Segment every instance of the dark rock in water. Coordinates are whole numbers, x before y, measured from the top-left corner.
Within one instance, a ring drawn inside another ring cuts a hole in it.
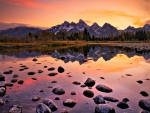
[[[37,78],[33,77],[32,80],[37,80]]]
[[[34,75],[36,73],[34,72],[29,72],[26,74],[30,75]]]
[[[0,98],[0,106],[3,106],[4,105],[4,101]]]
[[[95,109],[95,113],[116,113],[114,108],[108,104],[100,104],[96,106]]]
[[[88,78],[85,82],[84,84],[89,87],[93,87],[95,84],[95,80],[94,80],[90,78]]]
[[[83,93],[84,96],[91,98],[95,95],[94,94],[91,90],[85,90]]]
[[[42,103],[40,103],[36,108],[36,113],[52,113],[52,112],[49,107]]]
[[[107,93],[112,92],[112,89],[107,86],[100,84],[96,86],[96,89],[99,91],[106,92]]]
[[[19,84],[23,84],[25,82],[23,80],[19,80],[18,83]]]
[[[5,76],[2,76],[4,75],[0,73],[0,81],[5,81]]]
[[[52,111],[56,111],[58,108],[56,104],[50,99],[47,98],[43,100],[43,103],[48,106],[51,110]]]
[[[15,78],[20,77],[16,74],[12,76],[14,77],[12,78]]]
[[[79,87],[86,87],[86,85],[82,85]]]
[[[44,66],[44,68],[47,68],[47,66]]]
[[[27,66],[24,65],[19,66],[25,68]]]
[[[130,100],[127,98],[122,99],[123,102],[128,102]]]
[[[61,113],[68,113],[70,112],[66,109],[62,109]]]
[[[119,102],[119,100],[115,98],[106,96],[105,95],[104,99],[111,102]]]
[[[133,76],[130,74],[126,74],[126,76]]]
[[[19,71],[23,71],[25,69],[19,69]]]
[[[93,98],[93,99],[96,104],[105,104],[105,101],[102,95],[99,95]]]
[[[139,105],[141,108],[150,112],[150,99],[144,99],[139,101]]]
[[[50,83],[57,83],[57,81],[53,81]]]
[[[118,107],[122,109],[126,109],[129,108],[128,104],[124,102],[120,102],[117,104],[117,108]]]
[[[55,76],[59,73],[51,73],[47,74],[50,76]]]
[[[73,84],[78,85],[80,85],[82,83],[75,81],[74,80]]]
[[[60,98],[58,97],[56,97],[55,100],[60,100]]]
[[[74,92],[71,92],[71,95],[76,95],[76,92],[72,91]]]
[[[34,57],[33,61],[37,61],[36,57],[35,59]]]
[[[19,80],[15,78],[10,81],[13,83],[14,83],[18,81]]]
[[[41,89],[39,92],[44,93],[44,90]]]
[[[140,84],[142,84],[144,82],[141,80],[136,81]]]
[[[6,83],[6,86],[12,87],[13,85],[13,83]]]
[[[149,111],[144,110],[140,113],[150,113]]]
[[[48,71],[54,71],[56,69],[53,67],[49,68],[48,67]]]
[[[6,103],[11,102],[9,100],[5,100]]]
[[[63,73],[65,71],[63,67],[59,66],[58,68],[58,72],[61,73]]]
[[[3,74],[12,74],[12,72],[14,71],[11,70],[3,72]]]
[[[53,88],[53,86],[49,86],[46,88]]]
[[[67,75],[69,77],[73,77],[71,75]]]
[[[6,92],[6,89],[3,87],[1,87],[0,90],[0,96],[4,96]]]
[[[32,101],[36,101],[40,100],[41,97],[37,96],[36,96],[32,98]]]
[[[26,67],[23,69],[26,70],[30,68]]]
[[[55,94],[60,95],[66,94],[65,93],[64,89],[58,87],[56,88],[55,88],[51,91]]]
[[[0,81],[0,87],[6,87],[6,85],[5,81]]]
[[[22,107],[17,105],[13,105],[9,112],[10,113],[22,113]]]
[[[148,93],[144,91],[141,91],[140,94],[145,97],[148,96]]]
[[[38,70],[38,73],[43,73],[43,71],[42,70]]]
[[[106,79],[104,77],[100,77],[102,79]]]
[[[67,99],[63,101],[63,104],[64,106],[72,108],[73,107],[76,105],[76,101],[75,101],[71,99]]]
[[[85,74],[85,72],[82,73]]]

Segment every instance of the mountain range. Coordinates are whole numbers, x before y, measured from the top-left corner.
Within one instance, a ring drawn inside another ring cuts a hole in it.
[[[65,21],[61,24],[57,25],[45,30],[45,31],[50,32],[54,32],[56,34],[60,31],[68,32],[69,35],[72,32],[78,33],[79,32],[84,31],[85,27],[86,28],[90,35],[91,36],[100,37],[102,35],[106,37],[108,37],[112,32],[115,35],[120,34],[122,32],[131,32],[135,33],[137,31],[150,31],[150,26],[149,24],[145,24],[143,27],[139,28],[135,28],[131,26],[129,26],[125,29],[123,30],[119,30],[115,27],[108,23],[106,23],[102,26],[99,26],[96,22],[94,23],[90,26],[85,23],[81,18],[78,23],[73,22],[69,23],[70,22]],[[42,29],[33,27],[22,26],[18,27],[11,28],[4,30],[0,30],[0,36],[4,35],[8,35],[9,36],[14,37],[18,36],[23,38],[24,37],[30,32],[33,33],[33,34],[42,32]]]

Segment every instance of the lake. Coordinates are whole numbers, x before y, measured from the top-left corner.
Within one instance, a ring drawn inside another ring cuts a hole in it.
[[[7,84],[6,89],[6,94],[0,97],[4,101],[6,101],[4,105],[0,107],[0,113],[5,113],[10,110],[12,105],[18,105],[23,107],[23,113],[36,113],[36,106],[46,98],[51,99],[59,108],[53,113],[61,113],[63,109],[67,109],[70,113],[94,113],[95,107],[98,105],[94,102],[93,98],[100,94],[104,97],[108,96],[113,97],[119,100],[119,102],[112,102],[105,100],[105,103],[109,104],[115,109],[116,113],[139,113],[143,110],[139,105],[139,101],[142,99],[149,99],[149,96],[144,96],[139,93],[142,91],[144,91],[150,94],[150,87],[149,89],[150,81],[150,51],[142,52],[138,52],[133,49],[118,47],[113,47],[98,45],[89,45],[85,46],[73,47],[68,48],[53,50],[49,50],[43,49],[43,51],[39,51],[38,49],[24,49],[0,50],[0,71],[5,77],[5,83],[12,83],[10,88],[10,84]],[[63,101],[67,99],[72,99],[76,101],[76,105],[73,107],[67,107],[63,105]],[[112,89],[112,92],[105,92],[97,90],[96,87],[98,84],[102,84]],[[127,103],[130,108],[122,109],[116,105],[125,98],[129,99]],[[93,87],[86,87],[83,85],[88,77],[96,81]],[[66,94],[58,95],[54,94],[52,90],[58,87],[63,88]],[[87,97],[82,93],[86,90],[90,90],[95,94],[91,97]],[[37,101],[32,101],[33,96],[37,96],[42,97]],[[60,65],[64,70],[64,72],[58,73],[58,68]],[[15,78],[18,81],[12,81],[13,77],[16,73],[19,77]],[[18,84],[19,79],[25,82],[22,84]],[[36,72],[32,75],[28,75],[28,72]],[[51,73],[57,73],[56,75],[52,76],[48,75]],[[76,94],[74,95],[70,95],[73,90]],[[38,61],[32,61],[35,57]],[[55,97],[59,97],[60,100],[56,100]],[[10,71],[9,70],[13,71],[10,73],[4,73]],[[72,83],[76,81],[78,85]],[[41,73],[38,71],[41,70]]]

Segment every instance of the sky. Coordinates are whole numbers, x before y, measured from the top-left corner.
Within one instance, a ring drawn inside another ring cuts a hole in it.
[[[98,23],[101,27],[105,23],[109,23],[119,29],[124,29],[130,25],[131,26],[138,27],[142,27],[145,23],[150,24],[150,0],[0,0],[0,29],[7,28],[7,27],[20,25],[35,26],[45,28],[49,28],[55,25],[63,23],[65,21],[72,22],[72,21],[77,23],[80,19],[84,20],[88,25],[93,25],[91,24],[95,22]]]

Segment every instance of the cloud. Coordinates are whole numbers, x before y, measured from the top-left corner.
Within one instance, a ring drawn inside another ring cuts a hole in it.
[[[150,24],[150,20],[148,20],[144,23],[146,24]]]
[[[92,24],[93,22],[89,20],[84,20],[84,22],[88,24]]]

